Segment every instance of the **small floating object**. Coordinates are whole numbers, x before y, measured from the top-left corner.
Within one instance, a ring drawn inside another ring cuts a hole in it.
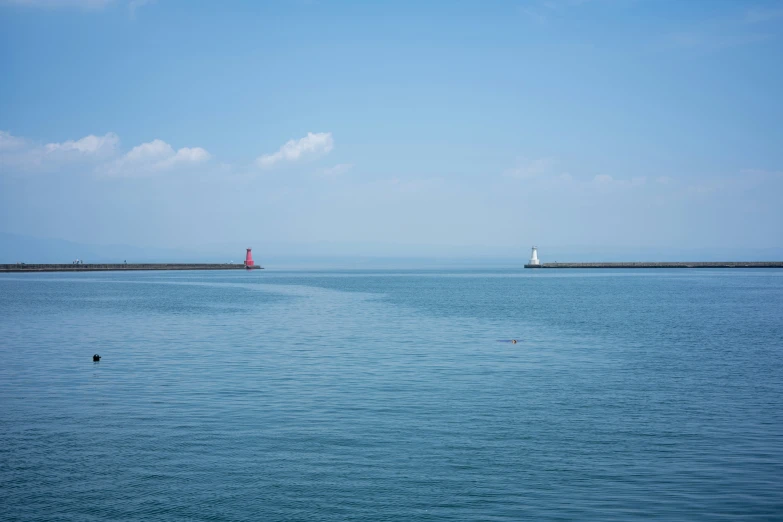
[[[97,354],[94,354],[93,357],[93,361],[95,362],[99,362],[101,358],[101,356]]]
[[[516,344],[522,340],[512,339],[504,339],[502,340],[498,340],[498,342],[508,342],[514,344]]]

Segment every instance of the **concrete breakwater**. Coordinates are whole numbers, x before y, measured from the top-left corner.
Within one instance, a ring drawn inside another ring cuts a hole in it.
[[[526,268],[558,268],[562,269],[587,268],[783,268],[783,261],[775,261],[771,262],[619,262],[597,263],[552,263],[530,264],[523,265]]]
[[[139,264],[124,263],[110,264],[30,264],[19,263],[15,264],[0,264],[0,273],[5,272],[77,272],[100,271],[118,271],[181,270],[231,270],[254,269],[263,269],[257,265],[249,266],[233,263],[214,264],[194,263],[161,263]]]

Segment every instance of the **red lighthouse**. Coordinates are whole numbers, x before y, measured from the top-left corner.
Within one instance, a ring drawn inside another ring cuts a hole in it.
[[[245,266],[249,268],[254,266],[254,262],[252,258],[251,248],[247,248],[247,250],[245,262]]]

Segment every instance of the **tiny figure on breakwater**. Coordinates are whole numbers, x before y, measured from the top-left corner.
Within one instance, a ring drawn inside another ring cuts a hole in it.
[[[94,354],[93,357],[93,362],[99,362],[101,358],[101,356],[97,354]]]

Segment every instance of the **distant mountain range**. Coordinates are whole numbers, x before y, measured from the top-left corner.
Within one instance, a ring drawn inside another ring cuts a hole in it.
[[[188,253],[170,249],[145,248],[126,245],[88,245],[60,239],[41,238],[5,233],[0,233],[0,263],[14,263],[18,262],[33,263],[69,263],[77,259],[83,260],[88,263],[98,263],[121,262],[125,260],[129,262],[172,262],[189,260]],[[201,261],[195,258],[194,262]]]
[[[400,245],[377,243],[338,243],[322,242],[310,244],[257,242],[246,245],[257,247],[253,250],[255,262],[271,267],[341,267],[352,268],[388,266],[405,267],[428,266],[476,266],[480,265],[513,266],[525,264],[530,254],[529,246],[495,247],[416,245]],[[129,262],[242,262],[246,246],[237,244],[212,244],[191,248],[172,248],[144,247],[118,244],[98,245],[85,244],[59,239],[50,239],[0,232],[0,263],[69,263],[77,259],[90,263]],[[539,245],[539,257],[542,262],[701,261],[783,261],[783,248],[748,249],[726,248],[679,249],[671,248],[553,246]]]

